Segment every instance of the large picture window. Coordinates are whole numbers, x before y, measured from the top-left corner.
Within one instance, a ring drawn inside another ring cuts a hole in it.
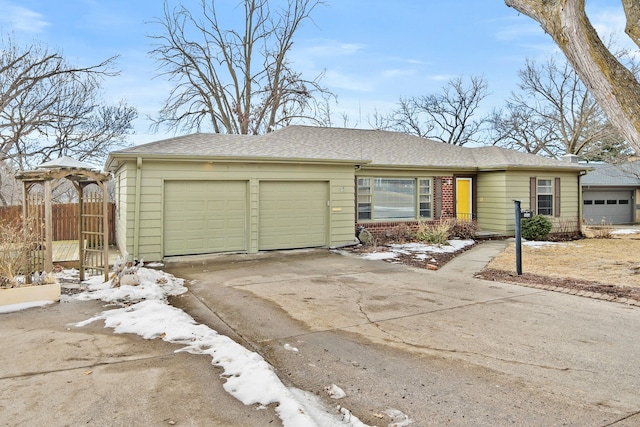
[[[374,205],[375,219],[414,219],[416,216],[416,202],[415,179],[399,178],[374,178]]]
[[[376,177],[358,177],[357,182],[357,204],[358,220],[414,220],[418,218],[432,218],[432,180],[427,178],[398,178]]]

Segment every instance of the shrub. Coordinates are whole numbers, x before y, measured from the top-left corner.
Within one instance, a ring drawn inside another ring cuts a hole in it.
[[[455,219],[452,219],[451,222],[450,238],[471,239],[475,239],[477,231],[477,224],[472,221],[463,221]]]
[[[386,237],[391,240],[395,242],[402,243],[409,241],[413,238],[413,232],[407,224],[401,223],[386,231]]]
[[[598,225],[592,220],[589,221],[589,225],[585,229],[585,235],[590,238],[605,239],[609,239],[613,237],[611,233],[613,230],[610,223],[603,217]]]
[[[39,231],[33,225],[33,221],[28,221],[28,226],[26,230],[23,226],[22,217],[21,219],[0,223],[0,287],[8,288],[20,286],[19,277],[27,265],[39,261],[31,259],[33,248],[39,246]]]
[[[431,224],[426,222],[420,222],[418,226],[418,230],[416,233],[416,239],[420,241],[432,244],[440,244],[438,245],[446,244],[449,238],[452,226],[450,221],[444,220],[439,222]]]
[[[555,218],[553,228],[553,233],[548,237],[555,241],[565,241],[576,240],[582,238],[582,234],[581,229],[579,224],[576,220],[572,219],[564,218]]]
[[[528,240],[543,240],[547,237],[550,232],[552,228],[552,222],[546,216],[542,215],[536,215],[531,218],[523,219],[521,225],[522,237]]]

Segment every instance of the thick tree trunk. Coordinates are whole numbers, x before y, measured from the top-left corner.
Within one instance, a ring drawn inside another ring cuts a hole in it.
[[[512,7],[539,22],[544,30],[550,35],[563,52],[582,80],[592,93],[609,119],[630,146],[640,153],[640,85],[633,74],[619,62],[605,46],[586,16],[585,9],[585,0],[505,0],[506,5]],[[636,26],[637,21],[628,23],[632,26]],[[626,30],[630,34],[635,31]]]
[[[636,45],[640,46],[640,3],[636,0],[622,0],[623,5],[627,21],[625,31],[634,42]]]

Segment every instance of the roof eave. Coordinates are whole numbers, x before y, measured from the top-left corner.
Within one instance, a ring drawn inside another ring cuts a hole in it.
[[[520,165],[502,165],[480,166],[476,169],[480,172],[485,172],[518,170],[522,171],[523,170],[545,170],[547,171],[552,170],[556,171],[579,172],[583,171],[586,172],[594,169],[590,167],[585,167],[581,165],[568,165],[564,166],[560,165],[556,166],[536,165],[526,165],[522,164]]]
[[[387,164],[369,163],[361,169],[385,169],[408,170],[426,170],[424,169],[433,170],[446,170],[448,171],[453,170],[469,172],[473,172],[477,170],[477,168],[472,166],[468,166],[440,165],[407,165]]]
[[[130,153],[111,153],[108,158],[105,164],[105,170],[114,170],[119,166],[114,164],[115,160],[134,161],[138,158],[145,160],[162,161],[206,162],[254,163],[256,162],[265,163],[302,163],[325,164],[350,165],[361,165],[370,163],[370,160],[352,159],[311,158],[275,157],[249,156],[213,156],[170,154]]]

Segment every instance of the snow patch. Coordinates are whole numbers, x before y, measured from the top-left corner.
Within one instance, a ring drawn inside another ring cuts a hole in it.
[[[284,349],[290,351],[294,352],[298,352],[299,351],[298,348],[295,347],[287,343],[284,344]]]
[[[408,426],[413,423],[408,416],[399,410],[393,408],[389,408],[384,411],[385,415],[386,415],[392,419],[392,422],[387,426],[392,427],[404,427]]]
[[[332,385],[325,387],[325,389],[324,389],[332,399],[341,399],[345,397],[346,397],[346,393],[338,386],[334,384],[330,384]]]
[[[338,426],[367,427],[347,410],[338,407],[339,415],[327,409],[322,402],[309,393],[285,386],[277,376],[273,368],[260,355],[245,348],[228,337],[220,334],[205,325],[199,324],[185,312],[168,304],[167,299],[168,295],[179,295],[187,291],[184,281],[161,271],[141,267],[137,270],[141,285],[112,288],[110,282],[101,283],[102,278],[94,278],[84,283],[88,290],[75,296],[78,300],[100,300],[110,303],[120,303],[126,307],[107,310],[74,326],[81,327],[99,320],[104,321],[105,326],[113,329],[115,333],[134,333],[146,339],[159,339],[184,346],[175,351],[210,355],[213,365],[223,368],[221,376],[226,380],[222,388],[246,405],[255,405],[259,409],[276,403],[275,411],[281,420],[284,427],[305,427]]]
[[[55,302],[51,300],[44,300],[42,301],[35,301],[20,303],[5,305],[0,307],[0,313],[7,313],[14,312],[36,307],[41,307]]]
[[[474,244],[474,240],[455,240],[450,240],[444,245],[433,245],[421,243],[393,244],[386,247],[384,251],[366,253],[361,255],[362,258],[369,260],[391,260],[395,258],[399,255],[409,255],[420,260],[425,260],[429,258],[429,254],[440,253],[454,253]]]
[[[611,231],[610,235],[611,234],[616,235],[626,235],[638,233],[640,232],[640,230],[634,229],[618,229]]]
[[[526,241],[521,243],[523,244],[521,245],[525,246],[538,249],[553,246],[557,246],[562,244],[557,242],[541,241]]]

